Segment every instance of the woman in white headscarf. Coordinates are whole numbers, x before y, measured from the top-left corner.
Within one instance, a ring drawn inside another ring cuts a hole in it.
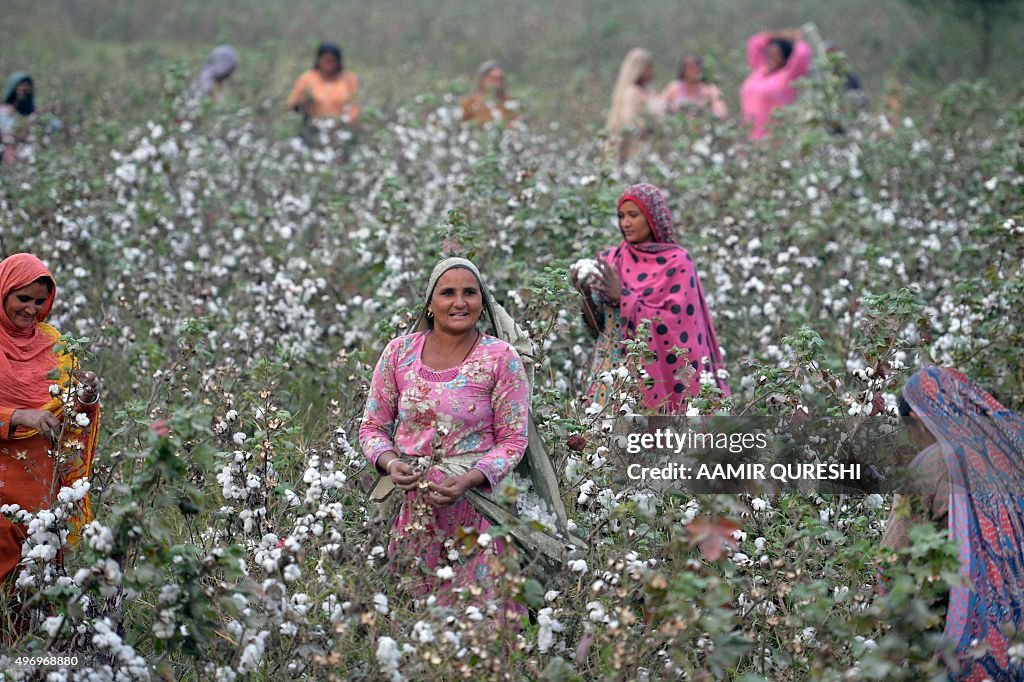
[[[606,127],[611,134],[609,150],[615,154],[619,163],[627,161],[639,151],[642,137],[651,129],[651,124],[663,115],[664,105],[659,95],[650,87],[654,77],[654,60],[649,52],[640,48],[634,48],[628,53],[620,67],[611,102],[611,106],[606,122]]]
[[[474,264],[462,258],[449,258],[435,266],[426,290],[423,311],[415,331],[390,342],[375,367],[359,435],[365,457],[403,493],[389,553],[403,585],[415,596],[434,595],[441,605],[453,603],[452,592],[464,587],[488,600],[494,596],[493,565],[506,549],[501,539],[480,542],[467,553],[457,540],[460,533],[484,534],[492,523],[466,498],[469,493],[494,489],[516,467],[528,446],[529,380],[517,348],[497,337],[503,324]],[[505,609],[514,617],[521,609],[509,601]],[[493,335],[480,330],[485,318]]]
[[[209,54],[199,74],[192,82],[189,87],[187,97],[187,109],[192,110],[199,106],[202,100],[207,97],[217,100],[221,95],[225,83],[238,66],[238,57],[234,48],[229,45],[219,45]]]

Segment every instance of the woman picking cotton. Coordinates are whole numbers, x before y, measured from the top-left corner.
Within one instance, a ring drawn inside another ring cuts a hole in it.
[[[496,119],[501,120],[503,124],[507,125],[516,119],[515,103],[507,97],[505,87],[505,77],[504,70],[497,61],[487,61],[480,66],[477,72],[477,91],[465,97],[462,102],[463,118],[463,123],[486,123]]]
[[[696,114],[710,113],[722,121],[728,117],[728,109],[719,88],[706,80],[703,68],[703,60],[698,55],[688,55],[683,58],[677,78],[666,87],[661,96],[668,112],[675,113],[684,111]]]
[[[609,151],[615,155],[619,163],[624,163],[640,151],[643,138],[651,131],[653,123],[664,115],[662,100],[651,88],[654,75],[654,61],[652,55],[644,49],[635,48],[629,52],[621,65],[612,95],[611,106],[606,122],[606,127],[611,135],[609,142]]]
[[[81,479],[88,480],[95,451],[99,418],[99,380],[93,372],[75,371],[70,355],[54,352],[61,333],[45,322],[54,303],[56,288],[54,278],[43,263],[32,254],[14,254],[0,262],[0,292],[3,298],[3,313],[0,317],[0,505],[18,505],[20,509],[33,513],[58,506],[56,498],[62,487],[72,487]],[[0,582],[12,579],[22,558],[22,544],[27,536],[25,526],[0,517]],[[72,525],[78,527],[92,518],[87,494],[78,504]],[[65,400],[75,400],[70,412]],[[66,417],[71,413],[77,413],[73,421]]]
[[[1006,631],[1024,629],[1024,418],[1007,409],[965,375],[950,368],[929,367],[916,372],[906,383],[898,403],[913,442],[922,449],[911,465],[915,476],[913,494],[897,495],[881,546],[897,549],[909,546],[907,531],[915,523],[936,525],[956,543],[962,583],[950,588],[943,633],[954,642],[959,660],[957,670],[951,670],[952,680],[1024,680],[1024,664],[1012,663],[1008,650],[1014,644]]]
[[[359,81],[355,73],[345,70],[341,47],[332,43],[321,43],[318,48],[313,68],[303,73],[296,81],[287,101],[288,107],[302,114],[305,122],[314,119],[336,119],[349,126],[356,125],[360,111],[357,101]]]
[[[215,102],[221,99],[227,82],[235,71],[238,65],[238,54],[231,45],[220,45],[213,49],[205,61],[197,77],[193,80],[185,94],[185,107],[186,113],[190,113],[200,106],[203,100],[207,98]]]
[[[469,556],[462,553],[455,542],[461,528],[483,534],[491,524],[464,496],[468,491],[493,489],[516,467],[527,446],[529,387],[524,365],[513,346],[478,329],[485,312],[494,331],[496,316],[478,269],[469,260],[450,258],[439,263],[430,275],[419,324],[414,332],[389,342],[374,371],[359,437],[368,461],[394,482],[403,496],[389,550],[405,588],[418,598],[433,594],[441,606],[455,602],[453,590],[467,590],[488,599],[494,598],[494,570],[506,546],[501,539],[479,544]],[[517,617],[521,609],[507,602],[504,610]]]
[[[751,125],[750,140],[757,140],[767,136],[773,112],[792,103],[797,98],[797,92],[792,86],[793,81],[807,74],[812,57],[811,48],[802,38],[802,33],[798,28],[783,31],[758,33],[748,40],[747,56],[750,73],[742,85],[740,92],[744,122]]]
[[[664,197],[654,185],[639,184],[627,188],[618,201],[618,224],[623,239],[619,246],[602,251],[588,274],[579,267],[572,268],[572,283],[584,297],[584,312],[588,325],[597,336],[597,346],[592,365],[593,383],[590,394],[596,403],[604,406],[609,398],[609,384],[601,378],[629,370],[626,366],[625,341],[639,339],[647,342],[651,356],[641,364],[645,378],[641,383],[642,407],[649,411],[666,414],[685,413],[688,401],[700,394],[703,379],[719,389],[723,397],[730,395],[720,351],[695,264],[686,250],[674,242],[672,218]],[[646,329],[646,334],[639,338],[640,329]]]

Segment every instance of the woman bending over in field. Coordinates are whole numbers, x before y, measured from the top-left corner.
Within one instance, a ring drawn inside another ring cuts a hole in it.
[[[500,539],[479,543],[468,553],[461,551],[460,529],[483,534],[491,524],[463,495],[473,489],[493,489],[517,466],[527,446],[529,389],[524,365],[514,347],[496,337],[498,324],[493,304],[476,267],[468,260],[450,257],[435,266],[426,290],[423,311],[415,331],[389,342],[375,367],[359,436],[365,456],[381,473],[388,476],[403,494],[389,551],[406,589],[416,596],[435,595],[442,606],[452,604],[458,591],[491,600],[494,592],[494,573],[506,546]],[[508,601],[501,617],[517,618],[522,609]],[[480,331],[480,323],[486,313],[492,335]]]
[[[935,524],[957,543],[962,584],[949,589],[944,634],[955,642],[960,668],[951,672],[955,680],[1024,680],[1024,664],[1010,662],[1008,649],[1014,642],[1002,631],[1009,626],[1018,631],[1024,630],[1024,418],[1007,409],[965,375],[950,368],[929,367],[915,372],[900,394],[899,408],[914,443],[922,449],[911,465],[915,472],[913,495],[897,495],[881,545],[893,548],[908,546],[907,531],[912,524]]]
[[[71,487],[78,481],[89,477],[97,441],[99,417],[99,380],[93,372],[74,370],[70,355],[56,353],[54,347],[61,334],[45,321],[54,303],[56,288],[54,278],[43,263],[32,254],[14,254],[0,262],[0,291],[4,309],[0,317],[0,505],[15,505],[30,513],[58,506],[56,498],[62,487]],[[0,516],[0,581],[9,589],[22,555],[22,544],[26,537],[26,527]],[[87,494],[77,505],[77,514],[72,520],[72,543],[76,540],[76,529],[91,520],[90,500]],[[23,624],[0,622],[0,631],[17,632]],[[19,613],[16,609],[7,615],[17,621]],[[63,401],[71,394],[75,401],[69,405]],[[65,418],[78,412],[75,419]]]
[[[703,374],[707,381],[729,395],[721,354],[695,265],[686,250],[673,241],[673,224],[667,204],[660,191],[651,184],[639,184],[627,188],[618,201],[618,221],[623,240],[619,245],[602,251],[593,267],[587,261],[572,268],[572,283],[583,296],[585,320],[598,339],[592,367],[594,381],[591,391],[592,398],[602,406],[608,401],[608,387],[601,377],[624,367],[624,341],[636,338],[642,324],[648,323],[644,338],[654,358],[642,366],[648,378],[642,384],[642,407],[656,412],[674,414],[685,412],[688,400],[700,394]]]

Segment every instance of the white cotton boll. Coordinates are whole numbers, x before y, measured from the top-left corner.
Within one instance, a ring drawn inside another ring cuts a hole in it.
[[[549,603],[553,602],[558,599],[561,593],[562,592],[554,590],[550,590],[545,593],[544,598],[545,602]]]
[[[769,508],[768,502],[760,498],[755,498],[750,501],[750,505],[752,509],[756,512],[764,511]]]
[[[387,615],[389,612],[388,598],[382,593],[378,593],[373,596],[374,609],[383,615]]]
[[[246,434],[242,432],[235,432],[232,438],[233,442],[237,445],[242,445],[247,438]]]
[[[449,566],[445,566],[437,569],[436,574],[437,578],[441,580],[452,580],[455,576],[455,571]]]
[[[550,606],[540,610],[537,617],[538,626],[537,643],[538,649],[540,653],[547,653],[554,644],[555,640],[554,633],[563,631],[563,626],[558,620],[553,617],[553,610]]]
[[[52,617],[47,617],[44,622],[43,627],[47,634],[51,639],[56,637],[62,626],[66,621],[65,616],[56,616]]]
[[[283,574],[286,582],[294,582],[300,579],[302,574],[300,569],[297,564],[290,564],[285,567]]]
[[[879,494],[875,493],[876,494],[871,494],[865,497],[864,504],[867,508],[872,509],[878,509],[882,506],[884,501],[883,497]]]
[[[478,536],[477,541],[478,546],[485,548],[489,546],[493,538],[487,533],[483,533]]]
[[[432,643],[435,639],[435,635],[430,624],[424,621],[417,621],[414,625],[413,632],[414,636],[420,643],[425,644]]]
[[[77,413],[75,417],[75,423],[80,427],[84,428],[90,426],[90,419],[86,414],[82,413]]]
[[[375,658],[383,673],[390,676],[392,680],[398,680],[405,679],[399,674],[398,670],[402,655],[395,640],[388,636],[379,637],[377,648],[375,654]]]
[[[577,280],[583,283],[594,283],[600,279],[600,271],[596,260],[587,258],[583,258],[578,260],[570,266],[570,271],[575,275]]]
[[[571,572],[582,574],[585,574],[588,570],[588,566],[585,560],[581,559],[577,559],[575,560],[571,560],[568,562],[568,566]]]
[[[57,384],[53,384],[49,386],[48,391],[51,396],[55,397],[60,394],[61,390],[61,386]]]

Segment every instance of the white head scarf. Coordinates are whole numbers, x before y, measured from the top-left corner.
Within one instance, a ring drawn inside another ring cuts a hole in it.
[[[231,45],[220,45],[213,50],[206,60],[198,78],[198,89],[203,96],[211,93],[217,81],[222,80],[233,72],[238,63],[238,55]]]
[[[425,292],[423,309],[412,331],[422,331],[429,328],[426,315],[427,309],[438,281],[448,271],[455,268],[464,268],[473,273],[477,280],[482,294],[483,306],[483,315],[487,316],[491,334],[513,346],[523,362],[531,388],[533,383],[536,349],[529,336],[498,303],[494,301],[483,281],[478,268],[469,260],[457,257],[450,257],[439,262],[433,269]]]
[[[641,103],[637,102],[639,90],[638,81],[645,71],[653,62],[653,57],[650,52],[641,48],[634,48],[627,54],[620,67],[612,97],[611,106],[606,123],[608,130],[616,132],[629,125],[641,109]]]

